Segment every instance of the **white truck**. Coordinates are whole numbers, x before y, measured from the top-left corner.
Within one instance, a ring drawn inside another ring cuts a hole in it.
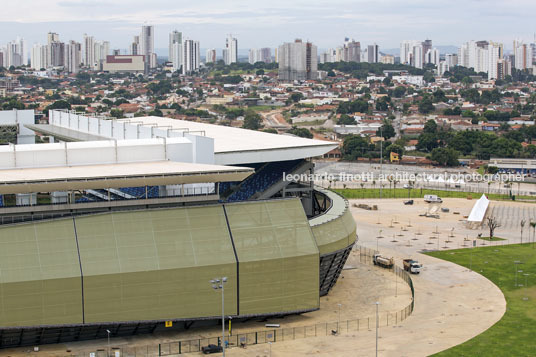
[[[419,274],[422,268],[422,264],[421,264],[417,261],[410,259],[404,259],[403,261],[403,265],[404,269],[412,274]]]
[[[442,199],[436,195],[424,195],[424,201],[427,203],[442,203]]]
[[[392,268],[394,264],[394,260],[391,256],[391,258],[384,257],[380,254],[375,254],[373,257],[373,261],[374,265],[377,265],[381,267],[388,268]]]

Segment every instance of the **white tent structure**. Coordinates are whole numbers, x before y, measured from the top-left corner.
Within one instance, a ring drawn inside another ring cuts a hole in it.
[[[490,202],[488,198],[483,194],[480,199],[476,201],[468,217],[467,223],[469,228],[475,228],[482,225],[482,223],[486,215],[486,213],[489,207]]]

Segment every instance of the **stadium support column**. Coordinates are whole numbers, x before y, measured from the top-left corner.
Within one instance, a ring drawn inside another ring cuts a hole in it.
[[[314,172],[314,163],[311,162],[311,164],[309,170],[308,169],[309,174],[308,183],[307,182],[308,189],[306,193],[302,198],[302,204],[304,208],[305,212],[308,217],[310,217],[314,215],[314,202],[313,198],[314,194],[314,178],[313,180]]]

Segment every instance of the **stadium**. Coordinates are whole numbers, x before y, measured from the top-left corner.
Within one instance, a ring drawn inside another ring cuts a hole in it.
[[[312,182],[291,182],[284,180],[284,174],[313,174],[313,159],[337,147],[335,143],[187,121],[153,117],[114,120],[54,109],[49,114],[49,124],[34,124],[33,111],[0,112],[0,127],[23,144],[0,145],[0,348],[104,338],[110,330],[113,337],[153,332],[165,328],[165,321],[181,322],[186,327],[198,321],[222,319],[221,295],[213,290],[209,280],[226,276],[224,315],[235,319],[305,313],[319,309],[319,297],[327,294],[335,284],[357,238],[356,227],[346,200],[337,194],[314,186]],[[50,138],[50,143],[31,144],[34,131]]]

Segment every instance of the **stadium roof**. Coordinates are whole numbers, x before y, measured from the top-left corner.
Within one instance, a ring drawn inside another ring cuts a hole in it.
[[[190,121],[150,116],[134,118],[136,122],[141,122],[145,125],[152,125],[156,122],[162,126],[169,126],[176,130],[184,130],[190,133],[198,133],[214,139],[214,150],[216,163],[225,165],[232,164],[275,161],[289,160],[319,156],[337,147],[337,143],[326,141],[316,140],[287,135],[281,135],[246,129]]]
[[[220,125],[152,116],[120,119],[113,119],[117,124],[124,123],[121,129],[110,124],[111,120],[86,116],[74,113],[58,111],[53,111],[49,125],[35,124],[25,125],[30,129],[48,135],[55,136],[64,141],[88,141],[101,140],[148,139],[152,137],[180,137],[186,134],[197,136],[203,136],[213,139],[215,164],[230,165],[291,160],[320,156],[337,147],[339,143],[303,138],[290,135],[281,135]]]
[[[0,181],[0,194],[64,191],[70,190],[148,186],[201,183],[232,181],[241,181],[254,172],[252,168],[199,164],[168,161],[151,162],[70,166],[39,168],[8,169],[0,170],[2,181]]]

